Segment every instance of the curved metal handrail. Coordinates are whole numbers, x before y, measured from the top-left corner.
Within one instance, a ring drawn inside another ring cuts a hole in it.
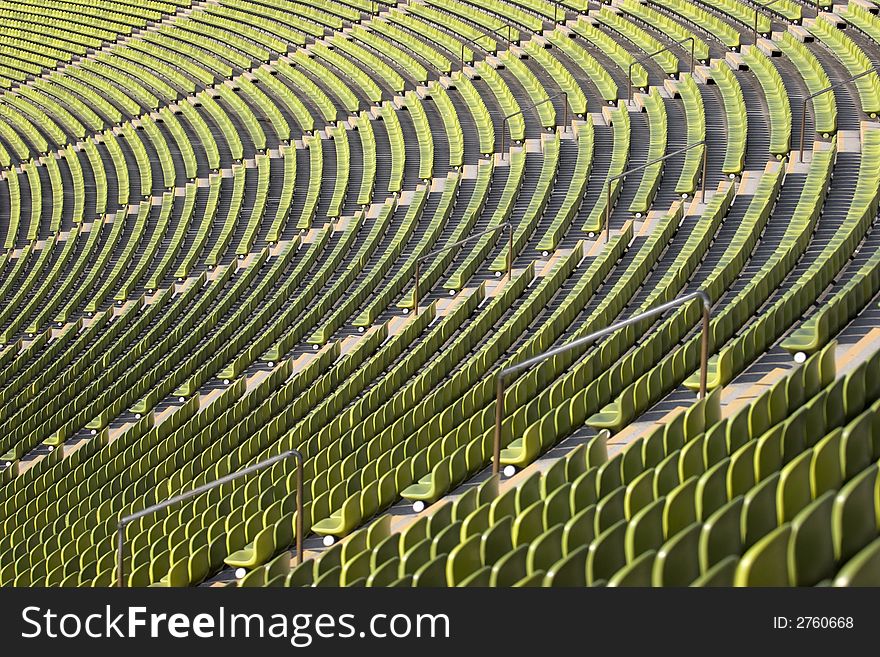
[[[668,45],[654,52],[632,60],[628,67],[628,82],[627,103],[631,102],[632,98],[632,70],[635,65],[642,63],[664,52],[671,50],[673,46],[682,45],[690,40],[690,73],[694,74],[695,56],[695,38],[691,36]]]
[[[296,506],[296,522],[295,533],[297,564],[302,564],[303,516],[303,455],[297,450],[289,450],[280,454],[213,481],[127,516],[120,518],[117,527],[117,587],[125,587],[124,558],[124,551],[125,529],[131,522],[192,498],[230,482],[266,468],[288,458],[296,458],[297,462]]]
[[[545,98],[535,103],[530,104],[522,108],[518,111],[504,117],[502,121],[501,134],[501,144],[500,153],[503,161],[505,158],[506,132],[507,122],[514,117],[523,114],[526,110],[536,108],[551,101],[556,98],[564,96],[563,113],[563,120],[562,125],[564,131],[568,121],[568,113],[569,107],[567,91],[560,91]]]
[[[754,15],[753,34],[754,44],[757,45],[758,37],[758,31],[759,9],[768,9],[772,5],[782,0],[771,0],[768,2],[763,4],[758,0],[754,0],[756,6],[754,10]]]
[[[802,115],[798,156],[798,163],[803,162],[802,158],[804,146],[804,135],[806,124],[806,113],[807,103],[817,97],[868,75],[880,71],[880,64],[847,79],[838,82],[805,97],[802,106]]]
[[[415,262],[414,277],[414,314],[418,316],[418,311],[420,298],[419,291],[419,285],[422,261],[426,260],[436,255],[473,241],[488,234],[494,233],[505,229],[509,230],[509,238],[507,264],[507,272],[509,276],[512,272],[513,256],[513,226],[511,222],[503,222],[496,226],[472,235],[456,242],[434,250],[417,258]]]
[[[461,68],[464,69],[466,62],[464,56],[464,52],[467,44],[478,46],[481,39],[492,38],[491,33],[511,43],[518,40],[511,39],[511,32],[516,29],[509,23],[505,23],[497,29],[490,29],[490,33],[483,33],[473,38],[467,37],[462,37],[464,40],[461,45],[460,58]],[[506,36],[501,32],[502,28],[506,28]]]
[[[553,357],[590,344],[603,337],[644,320],[660,315],[671,309],[678,307],[697,299],[701,300],[703,308],[702,319],[700,382],[700,399],[706,398],[707,390],[710,315],[712,302],[708,294],[702,290],[684,295],[644,312],[615,323],[585,336],[539,354],[522,362],[500,370],[496,375],[495,425],[493,445],[493,474],[498,474],[500,470],[501,442],[501,429],[504,416],[504,393],[508,384],[521,374]]]
[[[610,241],[611,197],[611,186],[614,181],[670,158],[681,154],[701,145],[706,146],[703,152],[701,182],[701,203],[705,203],[705,196],[707,180],[707,140],[704,139],[655,159],[611,177],[606,180],[606,199],[605,222],[605,243]]]

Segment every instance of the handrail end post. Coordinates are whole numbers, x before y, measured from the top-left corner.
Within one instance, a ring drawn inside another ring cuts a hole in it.
[[[495,425],[493,443],[492,475],[500,475],[501,433],[501,429],[504,412],[504,375],[500,371],[496,376],[496,393],[495,416]]]
[[[700,290],[699,293],[701,295],[703,303],[702,314],[701,357],[700,368],[700,399],[705,399],[707,395],[708,371],[709,345],[710,327],[711,301],[708,295],[705,291]]]

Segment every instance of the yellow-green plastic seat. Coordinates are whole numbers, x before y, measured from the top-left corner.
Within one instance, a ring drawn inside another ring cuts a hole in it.
[[[652,573],[656,558],[657,553],[653,550],[648,550],[616,572],[608,581],[607,586],[612,587],[648,587],[652,586]]]
[[[787,562],[788,546],[791,535],[791,524],[786,524],[774,529],[759,540],[747,550],[737,566],[734,576],[734,586],[750,586],[779,587],[790,586]]]
[[[875,587],[880,587],[880,539],[876,539],[857,553],[841,567],[833,581],[833,586],[841,586],[850,587],[854,586]]]

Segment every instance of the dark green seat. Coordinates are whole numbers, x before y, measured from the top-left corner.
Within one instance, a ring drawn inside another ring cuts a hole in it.
[[[876,539],[852,557],[839,571],[833,582],[833,586],[861,586],[880,587],[880,539]]]
[[[586,585],[586,562],[588,551],[588,545],[582,545],[559,560],[548,569],[542,585],[550,587],[582,587]]]
[[[556,563],[563,558],[562,542],[563,530],[563,524],[557,524],[536,538],[529,547],[527,557],[527,572],[532,573],[539,571],[547,571]]]
[[[598,500],[596,478],[598,472],[598,468],[591,468],[572,482],[572,486],[570,492],[570,499],[571,511],[573,516],[588,507],[595,504]]]
[[[705,521],[713,513],[727,502],[727,474],[730,464],[730,459],[726,457],[711,466],[698,480],[695,493],[696,515],[697,520]]]
[[[791,535],[791,524],[785,524],[775,529],[759,540],[747,550],[738,564],[734,577],[734,586],[790,586],[788,573],[787,560],[789,539]]]
[[[649,504],[654,500],[653,483],[653,471],[648,470],[633,479],[627,486],[624,502],[624,512],[626,517],[630,519],[639,511]]]
[[[784,425],[776,425],[765,433],[757,440],[754,457],[755,477],[756,482],[761,481],[782,468],[783,464],[782,441],[784,430]]]
[[[664,543],[663,519],[666,502],[665,497],[653,502],[637,513],[629,522],[626,529],[625,542],[626,557],[629,562],[634,560],[645,551],[658,549]]]
[[[462,523],[460,520],[445,526],[433,537],[431,548],[431,554],[432,558],[442,553],[448,553],[456,546],[460,544],[461,529]]]
[[[436,556],[427,563],[423,565],[412,575],[412,587],[427,587],[432,588],[441,587],[446,585],[446,564],[448,555],[444,553]]]
[[[857,417],[844,428],[841,438],[841,452],[842,472],[845,480],[849,480],[867,467],[873,461],[873,445],[872,426],[874,419],[874,413],[870,411]]]
[[[586,563],[587,581],[590,585],[597,580],[609,578],[626,563],[625,548],[625,535],[627,523],[624,519],[619,522],[599,535],[590,543]]]
[[[811,492],[814,499],[829,491],[838,490],[843,484],[841,457],[841,451],[842,429],[838,428],[817,442],[813,448],[813,456],[810,469]]]
[[[565,525],[563,531],[563,550],[566,555],[570,554],[582,546],[586,546],[590,544],[595,537],[594,527],[595,504],[582,510],[571,518]]]
[[[446,563],[446,585],[452,587],[457,586],[482,567],[480,552],[481,535],[475,534],[452,548]]]
[[[873,464],[847,483],[840,491],[835,498],[832,515],[832,530],[836,557],[839,562],[846,562],[878,535],[877,511],[875,502],[878,470],[877,464]]]
[[[400,570],[401,576],[405,574],[414,575],[416,571],[432,559],[431,548],[432,538],[425,538],[408,550],[401,558]]]
[[[733,499],[748,492],[755,484],[755,475],[754,458],[756,441],[749,441],[731,454],[730,466],[727,475],[727,495],[729,499]]]
[[[397,556],[384,562],[380,566],[372,568],[370,576],[367,578],[366,587],[383,587],[388,586],[398,579],[399,575],[400,560]]]
[[[744,548],[750,548],[754,543],[777,527],[776,491],[780,476],[777,472],[758,484],[745,495],[741,519],[741,530]]]
[[[543,501],[539,499],[523,510],[519,514],[514,520],[512,530],[512,539],[515,546],[527,544],[539,536],[544,531],[543,520],[543,515],[544,505]]]
[[[509,552],[513,549],[512,539],[511,538],[513,521],[511,517],[505,517],[496,524],[491,527],[481,535],[480,554],[481,562],[488,565],[493,564],[505,554]]]
[[[521,545],[500,558],[492,567],[492,571],[490,581],[490,586],[497,587],[513,586],[516,583],[528,575],[527,568],[527,563],[528,545]]]
[[[777,516],[777,523],[781,524],[791,520],[812,501],[810,479],[810,469],[814,450],[810,449],[796,457],[781,470],[776,496]]]
[[[652,573],[657,553],[653,549],[643,553],[637,558],[630,562],[615,573],[608,581],[607,586],[612,587],[650,587],[652,584]]]
[[[702,525],[695,522],[685,529],[677,533],[663,544],[658,551],[652,570],[652,586],[688,586],[700,576],[699,553],[699,544]]]
[[[566,482],[555,489],[545,498],[544,507],[542,514],[542,523],[545,528],[549,528],[557,524],[564,524],[570,519],[572,514],[571,510],[570,499],[571,484]]]
[[[835,495],[834,491],[828,491],[810,504],[795,516],[791,523],[791,537],[789,542],[787,559],[790,582],[797,586],[813,586],[834,574],[835,564],[834,545],[830,529],[832,522],[832,511]]]
[[[600,534],[606,529],[612,526],[621,520],[625,519],[624,504],[626,489],[624,486],[620,486],[612,492],[601,499],[596,506],[595,519],[594,518],[596,535]]]
[[[723,559],[694,581],[691,585],[693,587],[733,587],[735,570],[739,560],[737,556],[730,556]]]
[[[705,522],[701,531],[699,543],[699,558],[701,572],[706,573],[714,566],[727,557],[740,555],[743,547],[741,529],[741,519],[744,497],[740,496],[733,499],[711,515]]]
[[[676,534],[696,521],[696,499],[697,477],[693,476],[674,489],[667,495],[663,513],[663,534],[666,539],[672,538]]]
[[[485,588],[490,585],[491,575],[492,570],[489,566],[484,566],[469,576],[457,585],[460,587],[474,587]]]

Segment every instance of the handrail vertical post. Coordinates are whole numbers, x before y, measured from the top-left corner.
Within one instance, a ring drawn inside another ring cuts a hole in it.
[[[303,515],[304,485],[303,477],[304,473],[304,467],[303,458],[300,452],[295,452],[297,463],[296,506],[297,507],[296,516],[295,538],[296,550],[296,561],[297,565],[301,565],[303,561],[304,519]]]
[[[690,41],[690,73],[692,77],[695,73],[695,41],[694,37],[689,37]]]
[[[687,37],[687,38],[677,41],[654,52],[638,58],[632,59],[628,65],[627,82],[627,103],[632,102],[632,69],[636,64],[647,61],[660,54],[671,50],[673,46],[680,46],[686,42],[690,42],[690,74],[694,75],[695,59],[695,37]],[[679,61],[676,58],[676,67]]]
[[[304,462],[302,454],[297,450],[288,450],[282,453],[233,473],[175,496],[127,516],[120,518],[117,525],[117,552],[116,587],[125,587],[124,550],[125,529],[131,522],[202,494],[245,476],[261,470],[283,460],[294,457],[297,463],[296,470],[297,481],[296,490],[296,542],[297,564],[301,564],[303,552],[303,511],[304,507],[303,490],[303,484]]]
[[[514,256],[513,233],[514,233],[512,224],[508,223],[509,240],[508,245],[507,268],[507,272],[508,276],[512,281],[512,276]]]
[[[872,73],[877,73],[880,69],[880,65],[876,65],[857,74],[847,79],[839,81],[827,87],[809,95],[804,98],[802,107],[801,130],[799,144],[798,161],[802,162],[802,155],[804,148],[804,137],[806,122],[806,109],[808,101],[814,100],[817,97],[834,90],[844,85],[855,81]]]
[[[707,184],[708,181],[707,176],[707,153],[708,149],[704,139],[702,159],[702,178],[701,201],[702,204],[705,204],[705,200]]]
[[[644,312],[614,323],[585,336],[546,351],[521,362],[499,370],[496,375],[495,423],[492,454],[492,472],[497,475],[502,467],[500,462],[502,425],[504,418],[504,395],[508,378],[512,380],[517,376],[553,357],[580,347],[590,345],[598,339],[611,334],[618,330],[638,323],[644,320],[661,315],[670,310],[681,306],[694,300],[700,300],[702,304],[702,327],[700,377],[700,400],[707,396],[707,384],[711,299],[705,291],[699,290],[674,299]]]
[[[124,587],[124,553],[123,549],[124,533],[125,527],[127,523],[120,521],[117,530],[117,571],[116,573],[117,587]]]
[[[627,86],[627,105],[632,101],[632,70],[633,66],[637,63],[637,60],[634,60],[629,63],[628,69]]]
[[[563,107],[563,133],[565,134],[567,131],[569,119],[568,109],[569,111],[568,93],[565,91],[562,92],[564,102]]]
[[[606,210],[605,243],[607,244],[610,240],[610,234],[611,226],[610,228],[611,212],[611,179],[606,182]]]
[[[505,158],[507,125],[509,120],[516,116],[524,114],[527,109],[533,109],[551,101],[560,96],[564,96],[564,119],[567,123],[568,115],[568,94],[564,90],[549,96],[537,102],[524,107],[517,111],[503,117],[501,127],[501,152],[502,162]]]
[[[606,203],[605,218],[606,244],[610,239],[611,196],[611,183],[632,173],[643,170],[653,165],[686,152],[700,145],[704,145],[703,160],[703,181],[702,202],[705,203],[705,189],[707,177],[707,141],[704,139],[650,161],[638,166],[632,168],[609,178],[605,181],[606,189]]]
[[[711,309],[709,303],[704,299],[702,311],[701,357],[700,374],[700,399],[705,399],[707,392],[709,345],[710,319],[710,315]]]
[[[809,99],[805,98],[803,101],[800,134],[799,143],[798,160],[799,164],[803,162],[804,136],[806,125],[806,118],[807,104]]]
[[[755,4],[758,5],[754,10],[755,11],[753,31],[754,45],[757,46],[758,38],[758,29],[759,9],[767,9],[772,5],[782,0],[771,0],[763,4],[755,0]],[[771,31],[772,29],[772,21],[771,23]]]
[[[440,253],[442,253],[467,243],[484,236],[506,229],[510,231],[507,256],[507,273],[512,275],[513,253],[513,228],[511,222],[507,221],[495,226],[469,236],[456,242],[438,248],[416,259],[413,279],[414,289],[414,306],[416,314],[418,313],[418,307],[420,300],[420,288],[421,266],[422,261]]]
[[[420,259],[417,258],[415,262],[414,281],[414,314],[417,316],[419,312],[419,290],[420,268]]]
[[[498,475],[500,471],[501,439],[501,429],[504,411],[504,377],[502,373],[498,373],[496,381],[495,427],[493,446],[492,475]]]

